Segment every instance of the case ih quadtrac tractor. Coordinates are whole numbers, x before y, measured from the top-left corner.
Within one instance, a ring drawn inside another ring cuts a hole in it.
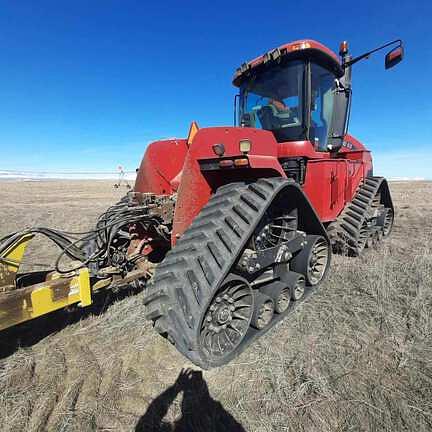
[[[284,45],[240,66],[232,82],[240,89],[235,101],[235,127],[214,127],[199,129],[193,122],[188,138],[157,141],[148,146],[139,169],[134,189],[125,198],[102,214],[93,230],[82,237],[48,228],[33,228],[11,234],[0,241],[1,273],[0,330],[71,304],[89,305],[94,293],[105,288],[117,288],[134,284],[144,290],[145,315],[154,322],[154,328],[195,364],[207,369],[225,364],[307,298],[326,276],[333,251],[356,256],[389,235],[393,225],[394,211],[386,179],[373,176],[371,153],[347,131],[351,100],[351,70],[354,63],[387,46],[396,46],[386,55],[385,68],[394,67],[403,57],[402,41],[397,40],[355,58],[349,55],[346,42],[341,43],[340,58],[323,45],[312,40],[301,40]],[[37,233],[45,234],[63,250],[53,271],[19,273],[19,264],[27,242]],[[74,260],[69,266],[60,265],[64,255]]]

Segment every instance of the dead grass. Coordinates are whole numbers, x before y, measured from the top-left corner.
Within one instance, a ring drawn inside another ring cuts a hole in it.
[[[426,431],[432,429],[432,198],[432,182],[391,184],[397,212],[397,222],[392,237],[377,251],[370,250],[363,258],[334,257],[330,277],[312,299],[229,365],[203,373],[211,396],[248,431]],[[10,354],[10,346],[18,340],[15,335],[0,335],[0,347],[7,356],[0,360],[0,429],[5,431],[42,430],[86,431],[97,430],[133,431],[155,397],[171,388],[182,367],[191,366],[176,350],[152,331],[150,324],[144,321],[141,296],[137,295],[115,302],[102,314],[91,314],[80,320],[59,313],[50,321],[35,321],[21,332],[23,347]],[[0,234],[34,223],[71,229],[81,229],[91,225],[95,217],[122,193],[113,190],[109,182],[42,182],[38,183],[1,183],[2,218]],[[205,405],[203,395],[196,397],[196,411],[203,420],[198,424],[191,419],[186,430],[231,430],[205,418],[212,418],[205,408],[216,409],[216,405]],[[182,409],[181,396],[170,401],[165,418],[165,430],[172,430],[169,424],[179,419]],[[55,252],[44,245],[31,249],[29,258],[41,260],[53,257]],[[36,326],[39,333],[33,340],[30,336]]]

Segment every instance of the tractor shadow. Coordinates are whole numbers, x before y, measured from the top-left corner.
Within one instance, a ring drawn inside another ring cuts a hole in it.
[[[169,387],[153,400],[150,404],[145,413],[139,420],[135,428],[135,432],[246,432],[240,423],[236,421],[232,415],[224,409],[221,403],[213,399],[210,395],[208,387],[201,371],[187,369],[183,369],[180,373],[174,384]],[[163,420],[170,406],[174,401],[177,395],[183,391],[183,399],[181,405],[181,417],[172,423]]]
[[[51,334],[58,332],[69,326],[87,317],[102,315],[110,305],[129,296],[137,294],[142,291],[135,288],[126,288],[115,293],[108,290],[94,294],[92,298],[93,304],[85,308],[81,308],[74,306],[67,309],[62,309],[20,324],[0,332],[0,360],[12,355],[18,348],[26,348],[34,345]]]

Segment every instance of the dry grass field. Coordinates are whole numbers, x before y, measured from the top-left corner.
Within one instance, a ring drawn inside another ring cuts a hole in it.
[[[431,431],[432,425],[432,182],[391,183],[397,218],[392,237],[377,250],[369,250],[362,258],[334,257],[329,277],[312,299],[227,366],[201,373],[164,340],[157,335],[143,317],[142,294],[120,298],[102,297],[86,313],[60,312],[0,334],[0,431],[260,431]],[[112,182],[0,182],[0,235],[33,224],[76,230],[91,227],[97,215],[125,192],[112,189]],[[26,259],[39,264],[47,263],[55,257],[57,250],[42,242],[32,246]],[[184,367],[195,371],[181,372]]]

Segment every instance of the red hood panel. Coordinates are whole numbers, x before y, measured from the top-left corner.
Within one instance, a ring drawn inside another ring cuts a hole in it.
[[[239,144],[241,140],[248,139],[251,143],[251,150],[248,155],[263,155],[277,157],[277,143],[272,133],[267,131],[253,128],[227,127],[213,127],[200,129],[195,136],[190,148],[190,154],[196,159],[218,158],[212,149],[213,144],[224,144],[225,150],[224,157],[235,156],[241,155]]]

